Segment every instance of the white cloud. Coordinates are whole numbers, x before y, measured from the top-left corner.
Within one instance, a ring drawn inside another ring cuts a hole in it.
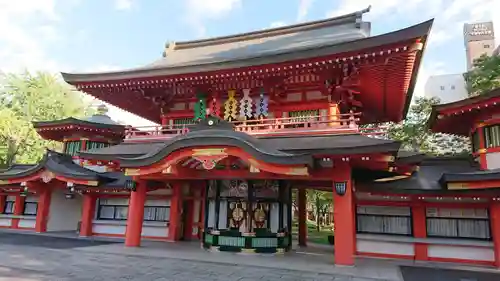
[[[431,18],[435,18],[435,22],[429,42],[431,46],[436,45],[443,44],[458,36],[462,36],[463,24],[465,23],[486,20],[500,19],[500,1],[496,0],[386,0],[382,1],[364,0],[341,0],[338,6],[334,9],[328,12],[326,16],[336,16],[361,10],[373,4],[371,11],[366,16],[367,20],[372,20],[376,23],[387,19],[409,19],[415,22],[419,22]],[[500,30],[500,21],[496,20],[495,24],[496,30]]]
[[[282,21],[274,21],[276,22],[272,22],[270,25],[270,28],[275,28],[282,27],[286,25],[286,23]]]
[[[314,1],[315,0],[300,0],[298,9],[297,18],[296,20],[299,22],[303,21],[306,17]]]
[[[52,42],[58,38],[57,24],[60,22],[60,16],[56,13],[55,4],[55,0],[0,0],[0,70],[5,72],[12,71],[21,71],[25,69],[50,70],[53,71],[59,68],[58,62],[48,57],[45,51],[48,47],[48,43]]]
[[[132,0],[114,0],[114,3],[115,9],[120,10],[130,10],[132,8],[133,2]]]
[[[220,18],[224,16],[231,11],[241,6],[242,0],[209,0],[211,1],[203,0],[185,0],[186,10],[186,19],[189,24],[196,30],[198,36],[201,37],[205,36],[206,30],[204,24],[206,20],[211,20]]]

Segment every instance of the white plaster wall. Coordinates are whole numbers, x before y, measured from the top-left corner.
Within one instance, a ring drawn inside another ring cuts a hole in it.
[[[208,204],[209,204],[208,213],[208,217],[207,226],[205,227],[210,228],[214,228],[215,226],[215,201],[213,200],[209,200]]]
[[[288,226],[288,208],[287,204],[283,204],[284,211],[283,212],[283,225],[286,229]],[[292,211],[293,213],[293,210]]]
[[[12,219],[10,218],[0,218],[0,226],[5,227],[10,227],[12,223]]]
[[[356,243],[357,251],[360,252],[382,254],[388,254],[399,255],[414,256],[415,252],[414,251],[414,243],[398,243],[381,241],[363,240],[358,238]]]
[[[196,200],[194,201],[193,212],[193,220],[192,235],[197,235],[198,233],[199,228],[198,223],[200,223],[201,218],[200,217],[200,209],[202,205],[202,203],[200,200]]]
[[[36,218],[34,215],[33,217],[25,218],[20,219],[19,222],[18,226],[21,228],[35,228],[36,222]]]
[[[487,169],[496,169],[500,168],[500,152],[497,152],[493,153],[487,153],[486,156],[487,165]]]
[[[83,201],[82,196],[76,194],[73,199],[65,199],[65,191],[56,189],[52,193],[51,198],[51,202],[49,211],[49,215],[47,227],[47,231],[66,231],[77,230],[78,223],[81,219]]]
[[[125,235],[126,229],[126,221],[101,221],[97,220],[99,221],[94,221],[92,227],[92,232],[95,234],[110,234],[121,235]]]
[[[168,232],[169,230],[166,223],[151,224],[150,222],[145,222],[142,229],[141,236],[154,237],[163,238],[167,238],[168,236]]]
[[[493,248],[455,246],[435,245],[428,245],[428,256],[438,258],[457,259],[466,260],[489,261],[493,261],[495,260]]]
[[[271,232],[277,233],[278,232],[279,224],[279,203],[273,203],[271,204],[270,213],[270,228]]]
[[[219,219],[218,229],[225,229],[229,227],[227,224],[227,210],[228,206],[227,205],[227,201],[221,198],[220,203],[219,216],[218,221]],[[214,211],[215,213],[215,210]]]

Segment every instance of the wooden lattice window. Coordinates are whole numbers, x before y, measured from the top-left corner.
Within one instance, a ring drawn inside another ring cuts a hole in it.
[[[173,120],[173,127],[174,129],[178,129],[186,127],[186,125],[191,125],[196,123],[196,121],[192,118],[178,118]]]
[[[317,110],[310,110],[292,111],[288,112],[288,115],[291,119],[287,122],[294,123],[300,123],[314,121],[318,121],[320,113],[319,109],[315,109]],[[302,127],[305,125],[301,124],[295,124],[292,126],[297,127]]]
[[[484,128],[485,144],[487,148],[500,146],[500,125],[493,125]]]
[[[86,148],[87,150],[94,149],[98,149],[106,147],[107,147],[111,144],[105,142],[89,141],[87,141],[87,145]]]
[[[81,141],[68,141],[67,143],[66,141],[65,152],[65,153],[73,156],[77,154],[81,149]]]

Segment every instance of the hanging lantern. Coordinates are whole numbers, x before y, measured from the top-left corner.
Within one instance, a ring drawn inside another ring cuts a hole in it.
[[[346,193],[347,187],[347,183],[345,182],[335,182],[334,184],[336,193],[341,196],[344,196]]]

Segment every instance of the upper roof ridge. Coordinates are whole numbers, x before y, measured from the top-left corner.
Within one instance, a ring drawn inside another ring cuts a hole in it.
[[[353,22],[359,28],[361,25],[362,19],[362,15],[370,11],[371,5],[366,8],[352,13],[326,19],[313,21],[291,25],[280,27],[248,32],[224,36],[203,39],[178,42],[167,42],[165,47],[164,56],[175,50],[187,49],[222,44],[255,39],[269,37],[302,31],[306,30],[315,29],[327,26],[341,24],[349,22]]]

